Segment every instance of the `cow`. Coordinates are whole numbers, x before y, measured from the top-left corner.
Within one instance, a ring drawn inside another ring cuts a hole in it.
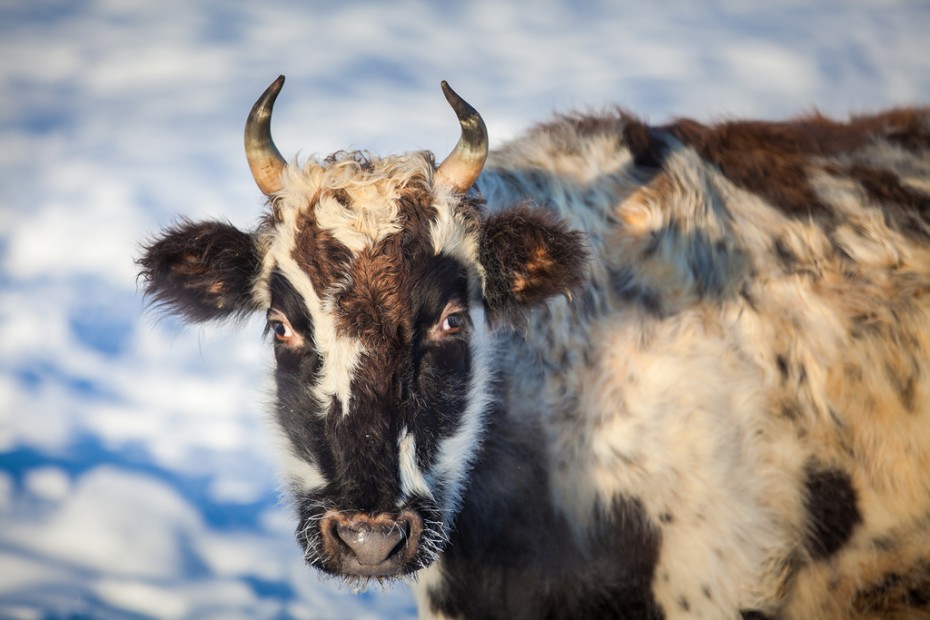
[[[273,426],[282,446],[282,478],[297,518],[296,535],[309,565],[358,586],[394,580],[411,581],[422,618],[696,618],[729,619],[930,618],[930,108],[902,108],[836,121],[817,114],[780,122],[730,120],[709,124],[684,119],[651,126],[626,111],[562,115],[491,151],[482,117],[443,81],[442,88],[461,125],[461,138],[439,165],[429,151],[382,157],[350,150],[300,163],[283,159],[271,137],[271,115],[283,75],[255,102],[245,128],[247,160],[269,208],[254,230],[242,231],[225,222],[182,220],[147,243],[138,262],[150,301],[195,323],[265,312],[276,363]]]

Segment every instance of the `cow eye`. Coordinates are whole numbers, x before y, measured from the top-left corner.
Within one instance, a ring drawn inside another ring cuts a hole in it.
[[[293,333],[290,327],[283,322],[279,321],[273,321],[271,324],[271,328],[274,333],[275,337],[278,341],[285,341],[292,337]]]
[[[458,333],[466,324],[464,313],[460,312],[455,312],[446,316],[441,322],[440,329],[443,334],[451,334]]]
[[[469,324],[469,317],[466,307],[456,299],[453,299],[448,302],[440,315],[441,318],[433,324],[428,333],[428,338],[433,341],[437,341],[450,336],[458,334],[468,328]]]
[[[276,341],[287,345],[298,346],[302,342],[299,334],[297,334],[284,314],[278,310],[272,309],[267,313],[267,322],[268,328],[274,335]]]

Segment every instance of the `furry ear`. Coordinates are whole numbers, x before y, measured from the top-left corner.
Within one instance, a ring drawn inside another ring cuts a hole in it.
[[[222,222],[191,222],[186,220],[163,232],[157,240],[144,248],[144,255],[136,262],[140,265],[146,293],[156,304],[164,306],[193,323],[245,314],[259,309],[252,295],[253,285],[260,272],[261,256],[253,236]]]
[[[576,289],[583,283],[588,254],[582,233],[569,230],[564,222],[546,210],[521,205],[490,215],[483,224],[480,246],[480,259],[487,275],[485,299],[493,318],[501,318],[514,322],[527,308],[541,303],[553,296]]]

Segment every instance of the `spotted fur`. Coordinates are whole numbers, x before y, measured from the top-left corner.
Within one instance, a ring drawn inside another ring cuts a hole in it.
[[[141,261],[151,296],[195,321],[267,309],[276,344],[279,427],[287,482],[299,517],[298,536],[311,566],[354,579],[417,575],[417,601],[422,617],[517,618],[930,618],[930,184],[930,109],[902,109],[842,122],[815,116],[779,123],[733,121],[709,126],[685,119],[654,128],[625,113],[560,117],[493,151],[473,190],[465,195],[438,176],[428,152],[382,158],[351,152],[287,167],[263,225],[246,234],[219,223],[182,223],[148,247]],[[390,571],[360,570],[338,541],[361,513],[377,525],[393,514],[413,542],[401,542]]]

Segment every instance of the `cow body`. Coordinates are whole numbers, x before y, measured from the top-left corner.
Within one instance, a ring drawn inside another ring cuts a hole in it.
[[[423,617],[815,618],[930,617],[930,154],[930,110],[900,110],[840,123],[817,117],[782,123],[731,122],[711,127],[688,121],[652,128],[623,113],[559,118],[490,153],[482,170],[447,159],[437,170],[426,153],[374,160],[351,154],[283,169],[270,190],[272,212],[260,229],[243,237],[218,225],[183,224],[149,247],[141,263],[155,298],[196,320],[266,309],[276,339],[279,426],[285,450],[286,478],[300,518],[299,536],[312,566],[356,579],[413,575]],[[358,542],[374,533],[374,548]]]

